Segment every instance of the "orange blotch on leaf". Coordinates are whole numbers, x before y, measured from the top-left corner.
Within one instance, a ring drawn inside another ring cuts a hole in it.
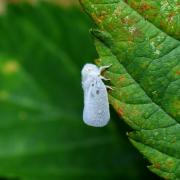
[[[180,75],[180,71],[177,71],[176,74],[179,75]]]
[[[121,116],[122,118],[123,114],[123,109],[119,107],[117,111],[119,116]]]
[[[113,105],[115,109],[118,109],[118,103],[116,101]]]
[[[94,13],[91,14],[92,18],[94,19],[97,24],[101,24],[104,20],[106,16],[107,12],[106,14],[106,11],[101,11],[99,15],[98,15]]]
[[[140,6],[139,8],[141,12],[143,12],[149,10],[154,9],[154,7],[148,4],[145,4],[145,3],[141,5]]]
[[[122,81],[120,82],[125,81],[125,77],[124,76],[121,76],[119,77],[119,81]]]
[[[173,21],[174,16],[176,16],[176,13],[172,12],[168,14],[168,21],[171,22]]]
[[[160,169],[161,167],[162,166],[158,163],[157,163],[153,165],[156,169]]]

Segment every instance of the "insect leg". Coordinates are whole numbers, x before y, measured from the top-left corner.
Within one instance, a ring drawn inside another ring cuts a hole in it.
[[[112,90],[114,90],[114,87],[113,87],[106,85],[106,88]]]
[[[106,81],[110,81],[110,79],[108,79],[100,75],[100,77],[101,79]]]
[[[105,66],[103,66],[99,68],[101,74],[104,70],[105,70],[112,66],[112,64]]]

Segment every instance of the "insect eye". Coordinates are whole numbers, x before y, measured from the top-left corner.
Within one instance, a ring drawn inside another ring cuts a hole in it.
[[[94,84],[91,85],[94,86]]]

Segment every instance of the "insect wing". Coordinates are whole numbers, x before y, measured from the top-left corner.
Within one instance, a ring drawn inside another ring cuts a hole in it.
[[[83,119],[85,123],[91,126],[97,127],[101,127],[105,126],[109,122],[110,116],[109,109],[108,96],[106,87],[102,80],[98,77],[94,78],[90,77],[92,79],[88,79],[88,83],[86,84],[90,85],[86,89],[84,93],[84,104]]]

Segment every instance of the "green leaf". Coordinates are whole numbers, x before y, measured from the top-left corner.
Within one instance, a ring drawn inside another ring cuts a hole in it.
[[[156,26],[161,29],[166,33],[171,36],[179,40],[180,40],[180,25],[179,21],[180,13],[180,2],[177,0],[166,1],[162,0],[157,1],[151,0],[146,1],[140,0],[142,1],[136,0],[127,0],[126,3],[140,14],[146,19],[151,22]]]
[[[141,165],[142,164],[138,155],[122,136],[126,132],[122,130],[121,137],[112,120],[108,127],[100,129],[88,127],[82,123],[82,119],[83,99],[81,86],[80,73],[82,66],[86,61],[86,59],[94,59],[96,56],[92,41],[88,35],[88,30],[90,26],[88,19],[84,17],[79,9],[71,9],[67,10],[48,4],[42,4],[38,6],[32,6],[25,4],[9,5],[7,13],[0,18],[0,104],[0,175],[9,178],[17,178],[21,180],[43,180],[90,179],[121,179],[133,180],[146,179],[149,175]]]
[[[176,20],[180,17],[179,10],[179,5],[176,0],[172,0],[167,2],[161,1],[144,1],[102,0],[81,0],[81,3],[85,10],[92,18],[96,24],[96,29],[92,30],[95,40],[96,45],[100,58],[97,62],[100,65],[114,64],[105,74],[106,77],[111,79],[111,83],[114,88],[109,94],[110,103],[121,117],[135,130],[129,134],[129,139],[152,164],[149,169],[165,179],[180,179],[180,88],[180,53],[179,30],[180,23]],[[172,13],[176,14],[178,11],[177,17],[167,24],[167,9]],[[150,3],[153,6],[152,11],[141,11],[143,7],[150,9]],[[151,15],[155,13],[159,14],[157,18]],[[163,7],[159,7],[162,3]]]

